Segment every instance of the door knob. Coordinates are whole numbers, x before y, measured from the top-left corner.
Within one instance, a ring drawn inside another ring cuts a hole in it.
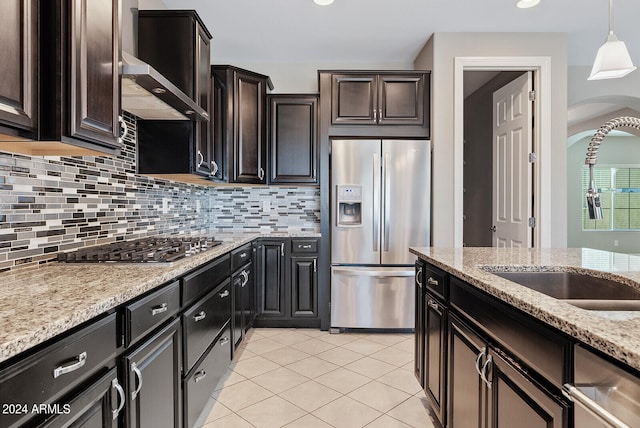
[[[491,228],[490,226],[490,230],[493,232],[496,232],[497,229],[495,225],[494,224]]]

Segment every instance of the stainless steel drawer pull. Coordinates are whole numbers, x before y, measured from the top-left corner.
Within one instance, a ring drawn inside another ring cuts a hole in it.
[[[573,385],[567,383],[563,385],[562,392],[568,399],[585,408],[604,422],[609,426],[617,428],[631,428],[627,424],[623,422],[585,394]]]
[[[423,285],[421,280],[422,276],[422,268],[420,265],[417,270],[415,276],[415,280],[419,288],[422,288]]]
[[[249,255],[245,252],[242,253],[238,256],[241,258],[245,258]]]
[[[194,375],[194,379],[195,383],[197,383],[205,379],[206,375],[206,371],[202,370],[200,371],[199,371]]]
[[[491,370],[492,364],[492,357],[493,356],[489,355],[482,368],[481,375],[482,380],[483,380],[489,389],[491,389],[492,385],[492,381],[489,381],[487,375],[488,370]]]
[[[152,316],[165,312],[168,310],[168,306],[167,303],[162,303],[162,304],[155,306],[151,309],[151,312]]]
[[[66,366],[59,366],[53,370],[53,378],[57,378],[62,375],[75,371],[79,369],[85,365],[87,357],[87,353],[83,352],[75,357],[75,362]]]
[[[136,389],[131,393],[131,400],[134,401],[137,397],[142,388],[143,384],[142,375],[141,371],[138,368],[136,363],[132,361],[131,366],[131,370],[134,374],[136,377],[138,381],[138,385]]]
[[[112,389],[116,389],[118,396],[119,403],[116,409],[112,410],[112,414],[113,420],[116,420],[120,412],[123,408],[126,402],[124,390],[118,382],[117,378],[112,380],[111,385]]]
[[[428,284],[434,286],[438,286],[439,284],[438,280],[434,279],[433,277],[429,277],[427,280]]]
[[[301,245],[300,243],[298,246],[298,249],[310,249],[312,248],[311,244]]]
[[[481,369],[480,367],[482,358],[486,355],[486,347],[483,347],[481,351],[478,355],[476,359],[475,367],[477,372],[479,376],[482,376]]]
[[[205,319],[206,317],[206,313],[205,311],[201,311],[196,315],[194,317],[194,321],[197,322],[198,322]]]
[[[437,311],[439,310],[439,307],[437,303],[433,300],[429,300],[427,303],[428,306]]]
[[[242,278],[243,276],[243,281],[241,285],[241,287],[245,287],[249,280],[249,274],[245,271],[244,270],[241,272]]]
[[[225,336],[220,339],[220,343],[221,347],[222,345],[226,345],[230,341],[228,337],[226,336]]]
[[[314,273],[317,272],[317,258],[315,258],[314,257],[313,262],[314,270],[313,268]]]
[[[285,248],[285,244],[284,242],[280,244],[281,248],[281,255],[283,256],[285,255],[285,251],[284,246]]]
[[[221,298],[225,298],[225,297],[229,296],[229,290],[224,290],[223,292],[219,293],[219,297]]]

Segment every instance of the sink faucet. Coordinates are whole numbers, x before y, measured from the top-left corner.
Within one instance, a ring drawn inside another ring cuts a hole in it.
[[[586,197],[589,214],[589,219],[602,219],[603,217],[599,195],[596,188],[594,180],[594,170],[597,160],[597,152],[602,141],[606,135],[614,129],[621,127],[630,127],[640,130],[640,118],[625,116],[621,116],[608,121],[599,128],[591,139],[588,146],[586,155],[585,164],[589,165],[589,188],[587,192]]]

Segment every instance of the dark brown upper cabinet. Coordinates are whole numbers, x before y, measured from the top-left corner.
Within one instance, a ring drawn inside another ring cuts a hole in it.
[[[224,182],[267,184],[266,137],[265,115],[266,107],[266,93],[274,88],[269,77],[246,70],[226,65],[222,66],[215,65],[211,67],[213,77],[219,82],[214,83],[214,96],[220,97],[219,103],[222,110],[219,115],[214,113],[222,122],[213,124],[213,133],[217,132],[216,128],[220,129],[224,150],[215,152],[214,161],[218,168],[219,172],[217,177],[221,177]],[[214,149],[216,144],[214,135]],[[224,166],[221,171],[220,165]]]
[[[0,86],[0,118],[3,134],[24,137],[32,141],[8,142],[10,138],[3,138],[2,148],[28,154],[80,154],[117,153],[121,147],[119,118],[120,112],[120,0],[53,0],[49,1],[9,0],[2,2],[0,9],[2,24],[0,43],[4,55],[2,79]]]
[[[138,17],[138,57],[152,66],[201,107],[211,116],[210,45],[212,36],[198,15],[194,10],[140,10]],[[196,174],[208,177],[213,173],[213,152],[209,121],[155,121],[139,120],[138,125],[138,172],[145,174]]]
[[[330,135],[354,136],[409,137],[429,138],[429,72],[421,71],[320,71],[321,97],[330,97]]]
[[[37,57],[38,53],[37,8],[38,2],[34,0],[5,0],[0,3],[0,57],[2,72],[0,82],[0,133],[29,137],[33,137],[37,127]]]
[[[269,184],[317,184],[317,138],[318,94],[276,94],[268,96],[268,105],[269,121],[268,125],[269,147]]]

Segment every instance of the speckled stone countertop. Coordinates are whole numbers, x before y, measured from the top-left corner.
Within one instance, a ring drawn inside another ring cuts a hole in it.
[[[596,311],[582,309],[492,274],[489,270],[532,271],[570,271],[589,274],[614,279],[640,289],[640,257],[591,249],[521,249],[477,248],[466,247],[459,249],[431,248],[410,248],[411,252],[426,261],[575,338],[635,368],[640,370],[640,311]]]
[[[275,234],[215,235],[223,244],[206,251],[167,265],[147,264],[90,264],[48,263],[36,269],[28,269],[0,274],[0,363],[24,351],[124,303],[152,289],[176,278],[213,259],[260,237],[320,237],[315,233],[273,233]]]

